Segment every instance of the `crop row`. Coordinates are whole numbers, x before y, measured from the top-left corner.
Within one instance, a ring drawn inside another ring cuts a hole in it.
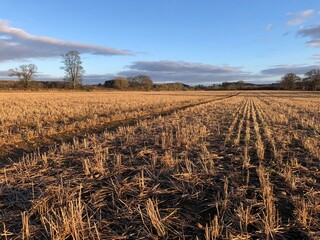
[[[264,93],[260,94],[243,93],[239,95],[183,109],[166,116],[159,116],[153,119],[140,120],[136,124],[118,127],[115,131],[105,131],[99,134],[92,134],[80,139],[74,138],[73,142],[52,147],[47,153],[38,152],[24,157],[16,164],[2,169],[0,174],[1,190],[0,220],[3,224],[0,233],[6,238],[77,239],[261,239],[317,239],[320,235],[319,229],[320,219],[319,157],[318,153],[319,137],[316,133],[316,124],[303,124],[307,114],[317,117],[312,106],[299,105],[298,112],[290,105],[295,101]]]

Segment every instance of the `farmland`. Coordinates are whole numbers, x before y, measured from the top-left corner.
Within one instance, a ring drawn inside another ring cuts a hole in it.
[[[267,91],[255,92],[189,92],[89,92],[1,93],[0,98],[0,155],[1,159],[0,184],[0,229],[1,239],[225,239],[320,239],[320,93]]]

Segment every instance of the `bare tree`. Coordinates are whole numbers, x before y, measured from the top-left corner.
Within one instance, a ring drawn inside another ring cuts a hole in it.
[[[122,77],[118,77],[114,79],[114,86],[115,88],[123,90],[128,89],[129,85],[130,85],[128,80],[126,78]]]
[[[281,78],[281,79],[280,83],[284,89],[288,90],[292,90],[296,88],[296,83],[301,81],[301,78],[295,74],[293,73],[289,73],[285,75]]]
[[[317,86],[320,85],[320,70],[318,69],[313,69],[311,70],[306,73],[305,74],[306,77],[305,80],[309,81],[312,86],[312,90],[317,90]]]
[[[62,56],[62,60],[61,62],[65,65],[61,67],[65,72],[65,76],[64,80],[71,83],[73,87],[73,89],[75,89],[77,85],[82,83],[82,79],[85,72],[85,71],[82,66],[82,63],[80,55],[78,51],[69,51],[69,52],[63,55]]]
[[[18,77],[19,81],[21,81],[26,89],[27,88],[28,88],[30,84],[33,80],[34,76],[37,72],[37,66],[34,64],[26,64],[24,65],[20,65],[19,68],[9,69],[10,74],[9,75],[10,77],[14,76]]]
[[[149,76],[145,75],[137,75],[139,76],[132,77],[128,79],[130,81],[133,88],[136,88],[140,90],[147,90],[147,91],[151,90],[153,86],[153,82],[151,78]]]

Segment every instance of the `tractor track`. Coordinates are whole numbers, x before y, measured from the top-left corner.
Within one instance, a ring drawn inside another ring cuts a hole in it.
[[[14,163],[24,156],[36,152],[40,154],[48,151],[50,148],[59,146],[63,143],[70,143],[76,138],[82,140],[88,136],[94,134],[100,134],[106,131],[115,131],[118,127],[122,126],[133,125],[142,120],[146,120],[155,118],[161,116],[167,116],[175,112],[209,103],[227,99],[237,96],[241,94],[240,92],[234,94],[195,103],[190,103],[177,107],[167,110],[158,112],[153,114],[147,114],[142,116],[109,122],[104,124],[98,125],[85,129],[80,129],[72,131],[64,132],[52,135],[49,137],[39,138],[41,137],[36,138],[31,141],[23,141],[13,144],[8,144],[0,147],[0,166],[1,168]]]

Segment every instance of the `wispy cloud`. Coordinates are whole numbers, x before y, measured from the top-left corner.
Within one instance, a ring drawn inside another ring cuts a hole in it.
[[[117,76],[114,74],[89,74],[84,76],[84,82],[87,84],[95,84],[102,83],[102,84],[107,80],[113,79]]]
[[[57,57],[66,52],[72,50],[76,50],[82,53],[97,55],[109,56],[116,55],[132,55],[132,52],[128,50],[120,50],[113,48],[102,46],[84,43],[66,41],[58,39],[48,37],[44,36],[39,36],[33,35],[21,29],[17,28],[11,27],[7,21],[0,20],[0,61],[13,60],[23,60],[31,58],[46,58]]]
[[[107,80],[113,79],[117,76],[114,74],[85,74],[83,78],[83,83],[86,84],[95,84],[102,83],[102,84]],[[35,78],[35,80],[42,81],[63,81],[64,77],[63,76],[59,76],[42,74],[40,72]]]
[[[299,75],[303,75],[304,74],[308,71],[312,69],[319,68],[320,66],[320,65],[306,65],[300,64],[302,65],[276,65],[266,69],[262,70],[261,73],[262,75],[271,76],[279,76],[284,75],[288,73],[294,73]]]
[[[209,84],[218,83],[226,81],[249,80],[258,80],[262,77],[253,74],[249,72],[243,71],[241,67],[225,66],[221,66],[198,63],[191,62],[177,61],[137,61],[130,65],[128,70],[117,73],[119,75],[128,77],[133,76],[140,74],[144,74],[148,75],[156,82],[182,82],[188,84]]]
[[[199,73],[210,73],[219,74],[237,72],[241,72],[241,67],[219,66],[206,64],[190,62],[180,61],[168,61],[163,60],[165,61],[138,61],[129,66],[130,69],[147,71],[154,72],[176,72]]]
[[[94,84],[103,83],[107,80],[113,79],[118,75],[112,74],[85,74],[83,78],[83,83],[86,84]],[[37,81],[64,81],[64,76],[60,75],[50,75],[39,72],[39,73],[36,74],[34,79]],[[6,71],[1,71],[0,69],[0,80],[17,80],[17,78],[13,77],[9,77],[9,71],[5,70]]]
[[[317,61],[315,62],[320,63],[320,54],[314,54],[311,58],[311,59]]]
[[[8,80],[11,78],[7,75],[9,75],[9,71],[5,70],[0,70],[0,80]]]
[[[317,13],[314,9],[307,9],[309,10],[305,10],[298,12],[294,13],[290,12],[286,14],[292,18],[289,22],[288,20],[287,24],[289,26],[293,26],[298,25],[302,23],[308,19],[309,18],[313,16]]]
[[[297,35],[303,37],[307,37],[311,38],[311,40],[307,42],[308,46],[313,47],[320,47],[320,24],[316,25],[300,28],[297,33]]]

